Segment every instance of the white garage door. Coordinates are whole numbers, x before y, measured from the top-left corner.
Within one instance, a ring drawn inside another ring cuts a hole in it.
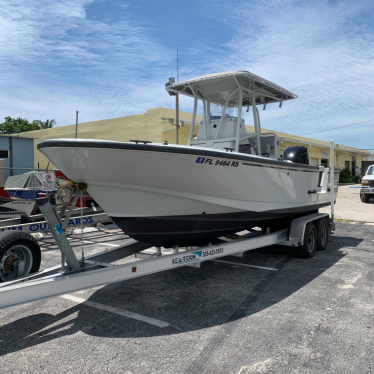
[[[318,158],[311,158],[311,163],[309,163],[313,166],[318,166]]]

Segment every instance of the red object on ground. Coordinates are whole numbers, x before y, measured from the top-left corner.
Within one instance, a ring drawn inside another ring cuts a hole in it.
[[[0,187],[0,197],[10,198],[10,197],[6,191],[3,189],[6,187]]]

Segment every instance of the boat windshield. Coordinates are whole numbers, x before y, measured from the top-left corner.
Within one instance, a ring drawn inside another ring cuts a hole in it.
[[[374,166],[370,166],[372,167],[369,167],[368,171],[367,171],[366,175],[374,176]]]

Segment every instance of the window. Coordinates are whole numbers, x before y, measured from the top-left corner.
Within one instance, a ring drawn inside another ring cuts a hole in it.
[[[345,169],[349,169],[350,167],[350,162],[349,161],[345,161]]]
[[[374,177],[374,166],[372,166],[370,167],[369,168],[367,172],[366,175],[373,175]]]
[[[9,158],[8,153],[10,152],[7,150],[0,150],[0,159]]]

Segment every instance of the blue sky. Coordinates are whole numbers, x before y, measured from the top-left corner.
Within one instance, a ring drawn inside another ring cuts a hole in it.
[[[54,118],[59,126],[75,123],[75,111],[79,110],[80,122],[84,122],[141,113],[151,108],[160,106],[174,108],[174,100],[165,92],[164,85],[170,76],[176,76],[176,49],[179,48],[180,68],[180,81],[208,73],[237,70],[248,70],[286,88],[300,97],[285,103],[280,110],[277,105],[269,106],[261,114],[262,127],[300,135],[359,122],[372,120],[362,124],[310,135],[314,138],[362,148],[374,148],[374,2],[370,0],[349,1],[269,0],[245,1],[232,0],[176,1],[166,0],[152,1],[148,0],[126,1],[88,0],[60,1],[40,0],[34,1],[0,0],[0,121],[6,116],[45,120]],[[192,99],[181,97],[181,110],[192,111]],[[246,124],[253,123],[248,115]]]

